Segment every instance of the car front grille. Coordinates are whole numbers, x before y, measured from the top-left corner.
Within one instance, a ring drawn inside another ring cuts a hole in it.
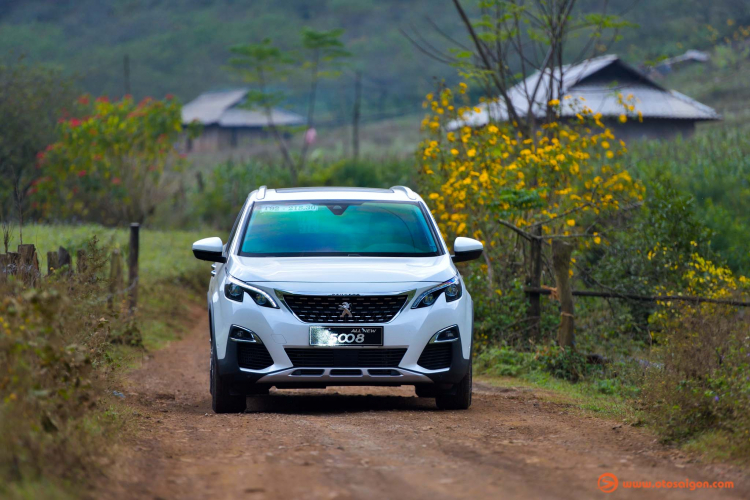
[[[264,344],[257,343],[237,342],[237,351],[238,365],[242,368],[256,370],[260,370],[268,367],[273,364],[273,360]]]
[[[401,361],[406,351],[406,348],[364,349],[342,347],[344,348],[289,348],[285,350],[294,367],[343,368],[384,368],[397,367]]]
[[[422,367],[429,370],[435,370],[449,368],[451,364],[452,356],[452,343],[433,343],[426,346],[419,358],[417,364]]]
[[[328,296],[284,294],[284,300],[288,306],[301,321],[308,323],[386,323],[393,319],[403,306],[408,298],[408,294],[392,295],[375,295],[371,296],[359,295],[346,296],[342,295]]]

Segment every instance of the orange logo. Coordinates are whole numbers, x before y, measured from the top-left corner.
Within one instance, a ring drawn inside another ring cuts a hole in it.
[[[618,485],[618,478],[614,474],[608,473],[604,473],[599,477],[598,482],[598,486],[601,491],[605,493],[609,493],[613,492],[617,489]]]

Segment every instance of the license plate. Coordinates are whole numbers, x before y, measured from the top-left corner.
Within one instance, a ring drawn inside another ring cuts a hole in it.
[[[383,327],[370,327],[372,326],[360,327],[328,326],[310,326],[310,346],[383,346]]]

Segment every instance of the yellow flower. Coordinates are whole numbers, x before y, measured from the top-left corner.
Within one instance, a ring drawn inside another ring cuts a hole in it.
[[[433,199],[432,200],[440,198],[438,193],[432,193],[429,195],[429,199]]]
[[[553,99],[548,102],[549,106],[558,106],[560,103],[561,102],[557,99]]]
[[[470,158],[474,158],[472,157],[476,156],[476,149],[472,148],[467,151],[467,156],[469,156]]]
[[[595,236],[597,237],[594,237],[594,241],[596,244],[600,244],[601,242],[601,238],[599,236]]]
[[[609,149],[610,145],[608,141],[602,141],[601,145],[603,149]]]
[[[619,121],[622,123],[626,123],[627,121],[627,116],[625,114],[621,114],[619,117]]]
[[[608,159],[612,159],[614,157],[614,153],[612,151],[608,151],[606,152],[606,156]]]
[[[454,156],[459,154],[459,151],[458,150],[454,148],[455,149],[451,149],[451,151],[450,151],[453,156],[454,154]]]
[[[574,219],[570,219],[566,221],[566,223],[567,225],[573,227],[571,226],[575,226],[576,223]]]

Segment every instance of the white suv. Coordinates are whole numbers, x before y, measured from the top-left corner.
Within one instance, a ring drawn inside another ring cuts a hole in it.
[[[440,409],[467,409],[471,402],[472,373],[471,369],[473,302],[454,263],[478,258],[484,249],[481,242],[467,238],[457,238],[451,255],[425,202],[409,188],[398,186],[388,189],[338,188],[310,188],[268,189],[264,186],[250,194],[225,244],[217,236],[193,243],[195,257],[215,263],[208,293],[211,352],[210,368],[213,408],[216,413],[245,411],[247,395],[267,394],[270,388],[317,388],[345,385],[415,386],[419,397],[434,397]]]

